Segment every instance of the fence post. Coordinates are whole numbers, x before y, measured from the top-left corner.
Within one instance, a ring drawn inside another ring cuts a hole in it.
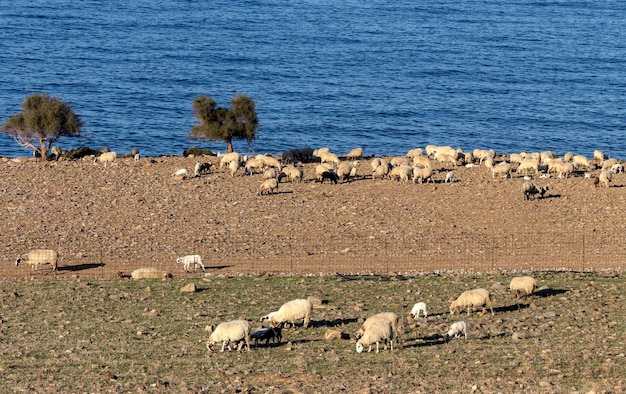
[[[585,239],[585,235],[583,232],[582,237],[582,272],[586,271],[585,270],[585,250],[586,246]]]

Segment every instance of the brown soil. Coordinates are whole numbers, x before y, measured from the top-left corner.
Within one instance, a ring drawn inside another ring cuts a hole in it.
[[[119,159],[107,168],[88,161],[35,162],[26,159],[0,160],[0,245],[4,278],[31,276],[28,266],[15,267],[14,261],[18,254],[37,248],[58,248],[62,258],[57,275],[71,275],[111,277],[141,266],[162,266],[178,275],[184,271],[173,263],[178,256],[199,253],[214,272],[254,272],[279,271],[296,272],[343,271],[347,272],[450,268],[442,262],[466,260],[460,269],[501,268],[507,260],[512,268],[552,268],[556,265],[577,268],[591,257],[593,240],[602,239],[602,256],[591,268],[615,267],[624,261],[624,231],[626,224],[626,175],[617,174],[609,188],[599,188],[580,175],[567,179],[534,179],[538,186],[550,185],[546,198],[525,202],[521,190],[522,178],[494,179],[485,167],[454,168],[457,181],[452,184],[442,183],[448,169],[437,168],[434,183],[418,184],[371,179],[369,161],[362,159],[358,179],[340,184],[314,182],[314,163],[305,164],[305,180],[301,183],[281,183],[276,194],[258,196],[261,175],[230,177],[226,170],[219,169],[217,158],[158,157],[139,160]],[[213,162],[214,172],[198,178],[181,179],[171,176],[177,169],[185,168],[192,172],[197,161]],[[547,249],[560,242],[563,251],[575,254],[557,262],[542,261]],[[500,244],[502,238],[513,244],[496,264],[489,245]],[[437,251],[451,244],[456,248],[439,259],[433,258]],[[518,266],[524,260],[533,261],[529,266]],[[483,265],[473,266],[472,261],[483,261]]]

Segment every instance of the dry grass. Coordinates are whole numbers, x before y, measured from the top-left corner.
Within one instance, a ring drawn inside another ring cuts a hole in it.
[[[135,281],[122,279],[85,282],[79,280],[4,282],[0,287],[0,378],[5,392],[344,392],[525,392],[623,392],[626,388],[624,348],[626,324],[623,308],[626,290],[624,274],[557,272],[535,272],[541,290],[530,305],[518,308],[512,296],[493,283],[507,285],[511,275],[500,274],[452,275],[425,275],[413,277],[360,276],[356,277],[320,276],[255,277],[251,276]],[[286,300],[314,295],[325,301],[323,307],[314,311],[312,328],[285,329],[281,345],[255,348],[248,352],[208,353],[204,344],[207,338],[206,325],[242,317],[253,320],[256,328],[260,316],[278,308]],[[354,340],[324,340],[325,331],[331,327],[354,335],[364,317],[383,310],[395,311],[405,319],[400,348],[391,352],[356,354]],[[493,288],[495,314],[451,316],[447,313],[450,299],[467,289],[477,287]],[[469,324],[469,339],[444,343],[441,336],[451,322],[464,318]],[[429,303],[429,319],[406,320],[409,309],[417,300]],[[193,281],[201,291],[181,294],[180,288]]]

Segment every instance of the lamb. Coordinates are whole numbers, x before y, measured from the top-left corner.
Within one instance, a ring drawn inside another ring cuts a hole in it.
[[[368,352],[371,351],[372,344],[376,343],[376,353],[379,353],[379,343],[384,342],[386,347],[386,343],[389,342],[391,351],[393,351],[393,330],[391,321],[387,319],[379,319],[372,323],[365,331],[362,336],[357,340],[356,347],[356,353],[362,353],[365,346],[369,346]]]
[[[527,276],[523,276],[521,277],[516,277],[512,278],[509,286],[510,290],[514,292],[516,299],[520,299],[520,292],[524,292],[525,300],[530,296],[532,296],[536,288],[536,281],[533,277]]]
[[[223,154],[221,158],[219,167],[223,169],[224,165],[228,165],[232,162],[234,161],[241,162],[242,160],[241,155],[237,152],[231,152],[229,153]]]
[[[319,164],[315,166],[316,181],[321,181],[323,180],[322,175],[323,174],[326,172],[330,171],[332,167],[330,165],[326,164]]]
[[[187,169],[183,168],[176,171],[172,175],[172,177],[177,177],[182,178],[184,179],[188,177],[188,173]]]
[[[183,263],[183,267],[186,272],[190,271],[189,270],[189,268],[193,263],[194,273],[196,268],[199,265],[202,269],[202,271],[205,271],[205,267],[203,263],[203,260],[201,256],[196,254],[197,255],[189,255],[182,257],[177,258],[176,260],[176,264]]]
[[[445,335],[444,338],[446,342],[451,338],[454,337],[454,338],[458,338],[463,334],[465,338],[466,341],[467,339],[467,323],[464,321],[459,321],[452,324],[451,325],[448,331]]]
[[[107,163],[112,163],[116,160],[117,156],[117,152],[105,152],[107,153],[103,153],[99,156],[94,159],[94,164],[101,163],[103,163],[106,169]]]
[[[420,314],[420,312],[423,313],[423,314],[426,319],[427,315],[427,307],[426,303],[422,302],[419,302],[414,305],[409,314],[413,319],[418,318]]]
[[[240,161],[236,160],[232,160],[228,165],[230,173],[230,176],[233,177],[235,176],[237,172],[240,167]]]
[[[522,186],[522,191],[524,195],[524,200],[534,200],[536,194],[539,194],[542,199],[544,195],[549,189],[549,186],[538,188],[530,181],[525,181]]]
[[[391,312],[380,312],[380,313],[373,315],[366,319],[359,329],[355,335],[357,339],[364,335],[365,332],[368,328],[371,325],[375,322],[382,319],[390,321],[392,326],[392,330],[395,336],[398,337],[399,321],[399,317],[395,313]]]
[[[433,172],[431,168],[429,167],[414,167],[413,170],[413,182],[416,183],[423,183],[424,181],[428,181],[433,182],[432,176]]]
[[[602,171],[598,177],[597,180],[599,181],[594,183],[600,186],[601,187],[603,186],[608,188],[610,183],[612,180],[612,176],[611,172],[607,171]]]
[[[322,183],[327,179],[335,184],[337,184],[339,180],[339,178],[335,170],[331,169],[321,173],[320,178],[321,183]]]
[[[506,177],[510,176],[511,166],[511,164],[505,161],[493,166],[492,169],[492,178],[496,179],[496,175],[500,177]]]
[[[274,327],[287,322],[291,323],[293,325],[296,320],[303,319],[303,327],[307,329],[313,308],[313,305],[311,301],[307,299],[296,299],[287,302],[281,306],[277,312],[270,318],[270,324]]]
[[[454,171],[450,171],[447,173],[446,174],[444,183],[454,183],[455,181],[455,175]]]
[[[281,327],[270,327],[268,328],[261,328],[257,330],[250,335],[250,338],[254,340],[255,342],[254,346],[257,347],[260,340],[265,340],[266,347],[272,339],[273,340],[280,343],[282,339]]]
[[[274,192],[278,187],[278,181],[276,178],[272,178],[264,181],[262,183],[259,190],[258,195],[269,194],[273,194]]]
[[[194,171],[194,177],[199,177],[205,174],[210,173],[211,167],[211,163],[204,163],[198,162],[195,164]]]
[[[221,351],[222,353],[230,341],[235,342],[244,341],[239,344],[237,350],[240,351],[245,341],[247,351],[250,351],[250,333],[252,326],[251,322],[244,320],[235,320],[227,322],[219,324],[211,334],[206,344],[207,349],[211,352],[215,343],[223,341]]]
[[[53,272],[57,269],[58,265],[59,256],[57,251],[53,250],[41,249],[36,249],[22,255],[16,259],[16,266],[19,266],[21,262],[27,263],[31,265],[31,270],[38,270],[39,265],[50,264]]]
[[[351,160],[355,160],[362,159],[363,155],[363,148],[354,148],[356,149],[352,149],[346,156],[346,159]]]
[[[157,268],[150,267],[146,268],[138,268],[131,272],[131,278],[136,280],[139,279],[162,279],[171,278],[172,276],[171,274],[163,270]]]
[[[468,316],[472,308],[482,306],[484,314],[486,311],[485,307],[488,307],[491,311],[492,315],[494,314],[490,298],[490,294],[488,290],[481,288],[478,289],[468,290],[462,293],[450,306],[450,313],[453,315],[457,310],[461,310],[467,308]]]

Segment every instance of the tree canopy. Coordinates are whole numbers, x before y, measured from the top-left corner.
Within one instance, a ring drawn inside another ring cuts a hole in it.
[[[228,144],[227,152],[233,152],[232,140],[235,138],[251,141],[255,138],[258,124],[254,101],[245,95],[239,94],[232,99],[230,103],[230,108],[218,107],[214,99],[208,96],[201,96],[193,100],[194,116],[201,122],[193,127],[189,134],[192,138],[224,141]]]
[[[59,98],[42,93],[28,95],[22,104],[22,111],[17,114],[10,116],[8,120],[2,124],[1,131],[11,136],[21,146],[33,149],[36,156],[47,158],[51,146],[62,137],[79,137],[83,123],[70,106]]]

